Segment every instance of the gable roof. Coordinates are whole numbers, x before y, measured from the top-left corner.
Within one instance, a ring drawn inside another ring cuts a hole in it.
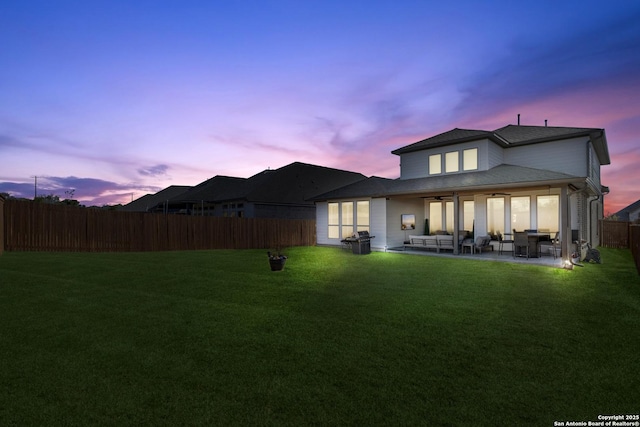
[[[177,202],[198,202],[204,200],[208,201],[220,199],[227,199],[237,192],[242,190],[246,184],[246,179],[234,177],[217,175],[189,189],[190,190],[172,197],[169,201],[170,203]]]
[[[635,202],[622,209],[614,214],[619,219],[617,220],[625,221],[629,221],[631,211],[632,212],[634,212],[640,210],[640,200],[639,200]]]
[[[395,150],[391,153],[398,155],[426,149],[485,139],[489,139],[504,148],[523,145],[554,141],[585,136],[590,138],[600,161],[602,165],[611,164],[604,129],[592,128],[559,127],[512,125],[508,125],[493,131],[461,129],[457,128]]]
[[[175,186],[170,186],[154,194],[147,194],[119,208],[120,211],[139,212],[145,212],[151,208],[172,198],[187,191],[192,187],[186,186],[181,186],[173,185]]]
[[[266,170],[248,179],[247,186],[247,191],[244,197],[247,201],[254,202],[283,203],[302,203],[319,194],[366,179],[364,174],[296,162],[275,170]]]
[[[295,162],[275,170],[267,169],[248,178],[242,178],[223,176],[216,176],[195,186],[186,192],[170,199],[170,203],[193,202],[205,201],[210,202],[244,201],[258,203],[293,204],[309,204],[308,199],[316,195],[365,179],[364,175],[358,173],[298,162]]]
[[[504,141],[500,141],[494,133],[482,130],[474,130],[455,128],[454,129],[397,149],[392,151],[392,154],[400,155],[405,153],[443,146],[484,139],[488,138],[500,143],[504,143]]]
[[[401,180],[397,179],[393,180],[375,177],[315,197],[314,201],[320,201],[345,198],[366,197],[410,196],[463,191],[502,191],[506,189],[534,185],[549,185],[561,183],[574,183],[578,185],[584,182],[584,178],[557,172],[504,164],[488,170],[473,173],[444,175]]]

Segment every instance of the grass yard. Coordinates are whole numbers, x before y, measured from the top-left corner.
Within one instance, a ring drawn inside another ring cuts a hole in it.
[[[639,414],[638,370],[640,357],[640,279],[628,250],[601,250],[604,263],[569,271],[529,265],[383,253],[358,256],[336,248],[291,248],[284,272],[270,272],[265,251],[209,251],[153,253],[4,253],[0,258],[0,425],[488,425],[520,425],[553,426],[554,421],[596,421],[599,414]]]

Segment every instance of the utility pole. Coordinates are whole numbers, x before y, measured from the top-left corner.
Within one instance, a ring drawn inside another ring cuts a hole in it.
[[[30,176],[35,179],[34,184],[34,201],[37,197],[37,176]]]

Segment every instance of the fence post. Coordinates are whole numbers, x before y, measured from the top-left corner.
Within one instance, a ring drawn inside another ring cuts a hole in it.
[[[0,255],[2,255],[4,251],[4,244],[5,246],[4,237],[4,230],[5,226],[4,221],[4,198],[1,194],[0,197]]]

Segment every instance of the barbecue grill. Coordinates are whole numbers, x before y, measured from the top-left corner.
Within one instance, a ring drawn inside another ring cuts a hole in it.
[[[376,236],[370,236],[368,231],[359,231],[355,233],[350,237],[346,238],[343,242],[350,244],[353,254],[359,255],[363,255],[371,253],[370,241]]]

